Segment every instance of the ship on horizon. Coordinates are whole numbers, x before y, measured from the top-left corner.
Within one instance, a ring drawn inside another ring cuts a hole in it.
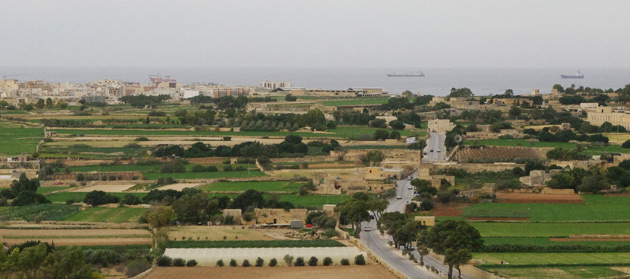
[[[561,78],[564,79],[582,79],[584,78],[584,74],[583,74],[579,71],[577,71],[577,74],[571,75],[561,75]]]
[[[425,77],[425,75],[421,70],[420,72],[414,73],[410,72],[412,73],[396,74],[398,73],[388,74],[386,75],[389,77]]]
[[[175,83],[178,82],[174,79],[171,79],[170,76],[167,75],[163,77],[161,77],[159,73],[156,75],[150,75],[149,77],[152,83],[156,83],[155,84],[163,82],[171,83]]]

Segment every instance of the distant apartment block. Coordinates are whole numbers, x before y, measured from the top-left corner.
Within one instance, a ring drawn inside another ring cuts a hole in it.
[[[268,81],[266,80],[261,83],[261,87],[267,89],[274,90],[272,89],[284,88],[288,88],[292,87],[292,83],[289,81]]]
[[[599,126],[606,122],[608,122],[614,125],[619,125],[625,127],[626,129],[630,129],[630,113],[626,111],[623,107],[620,107],[615,109],[612,107],[599,107],[595,109],[588,111],[587,117],[587,121],[592,125]]]

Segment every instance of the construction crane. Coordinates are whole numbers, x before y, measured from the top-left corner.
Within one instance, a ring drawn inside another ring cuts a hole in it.
[[[11,78],[12,77],[17,77],[26,75],[28,74],[12,74],[10,75],[5,75],[3,76],[3,80],[7,80],[7,77]]]

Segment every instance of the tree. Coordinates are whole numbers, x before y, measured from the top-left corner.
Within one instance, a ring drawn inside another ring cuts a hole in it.
[[[455,89],[457,88],[452,88],[450,94],[449,93],[448,97],[472,97],[473,95],[472,91],[468,88],[463,88]]]
[[[384,159],[384,155],[381,151],[377,150],[373,150],[375,151],[370,151],[366,153],[366,155],[361,158],[361,159],[365,165],[369,165],[372,166],[380,164]]]
[[[370,208],[370,197],[365,194],[366,193],[354,193],[350,199],[343,202],[339,204],[338,208],[340,215],[340,220],[342,220],[346,223],[350,223],[355,231],[355,235],[360,238],[361,228],[361,222],[370,220],[370,216],[369,212]]]
[[[249,189],[235,198],[232,203],[231,208],[239,208],[244,211],[250,206],[255,208],[259,208],[264,206],[265,202],[263,197],[261,193],[252,189]]]
[[[454,266],[458,271],[458,278],[461,278],[461,271],[460,266],[469,262],[472,258],[471,252],[467,249],[453,250],[455,249],[447,249],[445,254],[444,263],[449,265],[449,279],[452,275],[451,273],[450,266]]]
[[[483,247],[483,240],[482,240],[479,232],[472,226],[464,221],[447,220],[438,223],[430,229],[425,231],[421,234],[420,241],[435,252],[439,254],[445,255],[445,262],[449,267],[448,278],[452,278],[452,268],[456,265],[456,261],[449,257],[447,262],[447,251],[449,251],[449,256],[453,255],[452,250],[456,252],[465,249],[474,253]]]
[[[586,176],[582,179],[582,183],[578,187],[579,192],[597,193],[603,190],[606,190],[610,188],[610,185],[602,175],[598,173],[596,173]]]
[[[285,101],[292,102],[297,100],[297,97],[292,96],[291,94],[287,94],[285,97]]]
[[[512,106],[509,111],[509,115],[514,118],[518,118],[520,115],[521,117],[522,109],[517,106]]]
[[[384,140],[389,138],[389,134],[387,130],[383,129],[379,129],[374,132],[374,139],[377,140]]]
[[[430,181],[416,178],[411,181],[411,185],[413,185],[416,189],[416,190],[419,194],[423,193],[427,193],[431,195],[432,196],[436,194],[437,194],[438,189],[434,187],[432,187],[432,185]]]
[[[172,205],[174,211],[178,218],[179,219],[184,222],[190,222],[194,223],[207,221],[212,216],[220,213],[220,208],[216,199],[209,199],[207,195],[202,193],[194,193],[190,194],[185,194],[176,200]]]
[[[51,98],[47,98],[46,101],[45,107],[49,109],[53,107],[53,103]]]
[[[31,191],[21,191],[17,196],[12,202],[12,206],[20,206],[34,204],[41,204],[52,203],[42,195]]]
[[[389,126],[396,130],[403,130],[405,129],[405,125],[402,121],[396,120],[394,120],[389,122]]]
[[[174,212],[172,208],[167,206],[161,206],[157,207],[152,207],[151,210],[146,213],[145,217],[149,224],[151,228],[161,228],[167,226],[170,222],[174,215]]]
[[[115,196],[107,194],[106,192],[102,191],[95,190],[95,191],[90,192],[85,196],[84,201],[87,204],[94,206],[111,203],[117,203],[119,202],[119,198]]]

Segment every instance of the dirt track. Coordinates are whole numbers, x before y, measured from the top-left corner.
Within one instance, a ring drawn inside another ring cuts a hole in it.
[[[388,270],[381,266],[374,264],[375,265],[355,266],[328,266],[306,267],[205,267],[166,267],[168,268],[158,267],[154,268],[145,279],[187,278],[194,279],[199,278],[218,278],[227,279],[246,278],[269,279],[291,279],[295,278],[306,279],[347,279],[351,278],[372,279],[396,279]]]
[[[5,242],[10,245],[19,244],[29,240],[38,240],[44,242],[53,243],[58,246],[63,246],[76,245],[80,246],[91,245],[123,245],[146,244],[151,244],[151,234],[149,231],[140,229],[69,229],[31,230],[9,229],[0,229],[0,242]]]

